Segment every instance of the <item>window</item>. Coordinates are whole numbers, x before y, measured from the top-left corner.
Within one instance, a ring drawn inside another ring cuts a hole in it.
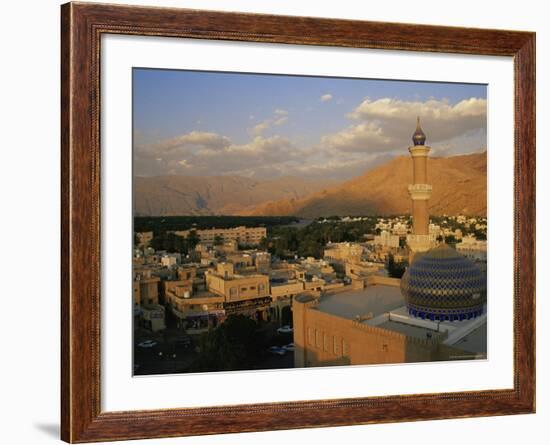
[[[342,355],[344,356],[348,356],[349,354],[349,346],[345,339],[342,339]]]
[[[329,339],[328,334],[324,333],[323,336],[323,349],[324,351],[328,351],[329,345]]]
[[[333,353],[338,356],[340,355],[341,351],[340,344],[339,340],[337,336],[334,336],[333,339]]]
[[[322,347],[321,346],[321,333],[320,331],[316,329],[315,332],[315,346],[318,348]]]
[[[308,344],[311,346],[315,345],[314,344],[314,333],[312,328],[310,327],[307,328]]]

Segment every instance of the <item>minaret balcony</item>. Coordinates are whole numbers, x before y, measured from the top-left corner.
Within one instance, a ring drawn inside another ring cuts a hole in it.
[[[432,149],[428,146],[420,145],[417,145],[409,147],[409,151],[412,157],[427,157],[429,152]]]
[[[432,185],[428,184],[412,184],[408,186],[409,194],[412,200],[427,200],[430,198],[432,191]]]

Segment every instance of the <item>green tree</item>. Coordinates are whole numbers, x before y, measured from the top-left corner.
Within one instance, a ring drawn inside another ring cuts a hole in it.
[[[200,238],[198,236],[196,232],[196,230],[192,230],[188,235],[186,239],[188,247],[190,250],[194,249],[199,242],[200,242]]]
[[[242,315],[230,315],[222,324],[202,336],[199,342],[200,353],[191,367],[194,372],[207,371],[222,371],[251,369],[258,361],[262,354],[265,343],[263,334],[259,329],[259,324],[255,321]]]
[[[268,250],[269,246],[269,242],[267,238],[263,236],[260,242],[258,247],[262,250]]]
[[[448,244],[456,244],[456,239],[454,235],[449,235],[445,237],[445,242]]]
[[[388,260],[387,264],[388,272],[389,276],[393,278],[401,278],[405,272],[407,267],[408,263],[404,262],[405,261],[396,262],[393,254],[390,253],[388,256]]]
[[[478,240],[486,240],[487,238],[487,234],[480,230],[475,230],[474,233],[475,238]]]

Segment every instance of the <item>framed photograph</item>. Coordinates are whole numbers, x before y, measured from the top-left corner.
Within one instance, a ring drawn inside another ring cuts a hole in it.
[[[62,24],[62,300],[62,439],[71,443],[528,413],[535,412],[535,33],[525,32],[110,5],[67,3],[61,8]]]

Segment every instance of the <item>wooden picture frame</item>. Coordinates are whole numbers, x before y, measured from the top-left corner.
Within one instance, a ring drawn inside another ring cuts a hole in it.
[[[460,28],[313,18],[95,4],[69,3],[61,7],[61,123],[62,169],[61,320],[61,438],[71,443],[315,427],[528,413],[535,412],[535,34],[528,32]],[[118,34],[312,45],[505,56],[514,57],[515,94],[514,349],[514,389],[291,402],[124,412],[102,412],[100,402],[100,182],[100,37],[105,33]]]

